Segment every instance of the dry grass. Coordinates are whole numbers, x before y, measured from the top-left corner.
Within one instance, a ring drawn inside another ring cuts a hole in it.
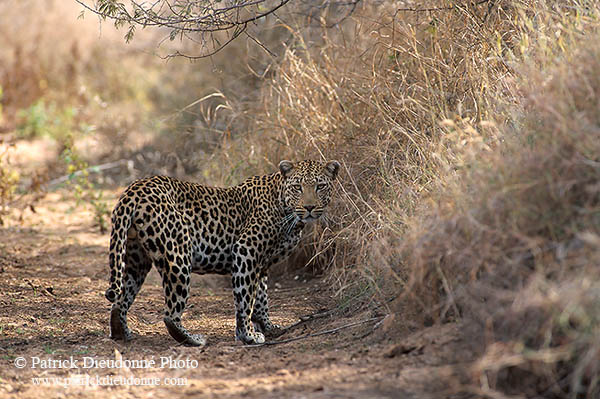
[[[422,233],[413,265],[429,271],[434,263],[448,274],[455,297],[450,299],[463,310],[465,316],[474,320],[484,327],[487,339],[485,354],[475,369],[477,373],[492,379],[498,389],[513,393],[520,389],[528,395],[538,392],[547,397],[597,397],[600,393],[598,385],[598,358],[600,348],[596,339],[599,330],[597,270],[600,252],[600,231],[598,183],[600,176],[598,165],[600,126],[598,111],[600,104],[600,81],[596,72],[600,64],[600,50],[596,35],[578,51],[571,62],[559,64],[550,80],[540,74],[528,74],[533,84],[528,96],[528,116],[521,127],[507,140],[505,156],[492,157],[487,167],[475,175],[465,185],[471,192],[478,192],[477,198],[459,200],[462,208],[431,223],[426,237]],[[431,272],[415,282],[417,286],[439,287],[439,281]]]
[[[344,162],[343,184],[340,184],[333,226],[344,226],[344,230],[336,229],[338,255],[332,261],[340,286],[344,287],[356,281],[355,271],[359,271],[376,288],[382,279],[403,285],[408,277],[403,271],[387,268],[374,247],[383,239],[396,246],[415,211],[424,198],[457,169],[468,166],[464,146],[475,152],[493,148],[498,141],[500,133],[489,120],[493,118],[497,124],[516,120],[511,106],[519,101],[521,95],[511,80],[515,65],[525,59],[546,59],[559,47],[548,43],[543,51],[526,46],[538,30],[538,25],[548,24],[542,35],[555,28],[556,22],[544,2],[527,3],[504,1],[491,7],[462,5],[447,9],[452,3],[430,2],[419,7],[441,8],[435,11],[398,10],[395,4],[365,5],[339,29],[320,32],[321,46],[314,46],[315,32],[296,34],[296,40],[290,44],[263,94],[264,108],[254,110],[258,122],[251,134],[226,148],[226,157],[236,158],[240,150],[255,170],[271,170],[280,158],[337,158]],[[482,128],[477,131],[440,124],[442,120],[453,121],[460,126],[474,125]],[[321,241],[319,247],[330,247]]]
[[[523,74],[515,79],[525,96],[515,108],[522,110],[512,127],[502,128],[503,142],[490,152],[466,151],[471,166],[459,170],[458,179],[446,178],[427,211],[420,212],[411,222],[400,250],[404,260],[395,267],[409,269],[409,288],[405,299],[439,321],[462,318],[473,324],[469,333],[484,353],[472,368],[474,391],[488,397],[501,397],[502,393],[521,397],[570,398],[594,398],[600,396],[598,360],[600,351],[597,339],[599,328],[597,270],[600,253],[599,182],[600,126],[600,81],[596,72],[600,66],[597,25],[586,26],[586,38],[574,43],[575,33],[569,39],[560,58],[547,59],[535,53],[535,66],[524,59]],[[446,122],[450,130],[464,133],[466,129],[453,122]]]
[[[339,32],[323,32],[324,47],[313,48],[301,34],[288,49],[264,95],[265,116],[246,142],[259,169],[282,158],[337,158],[343,160],[345,170],[331,230],[318,231],[313,240],[315,248],[329,248],[332,239],[338,243],[327,264],[344,298],[363,295],[368,300],[375,291],[385,297],[403,293],[397,309],[416,329],[425,321],[467,320],[472,325],[472,336],[483,356],[473,367],[473,384],[468,389],[485,396],[508,394],[549,397],[595,397],[598,393],[597,297],[598,221],[598,120],[597,51],[598,3],[583,7],[578,2],[508,1],[474,7],[466,5],[435,12],[400,12],[390,6],[365,6]],[[434,2],[431,7],[446,7],[450,3]]]
[[[413,212],[422,194],[441,173],[439,155],[435,150],[444,132],[439,126],[439,120],[449,117],[479,119],[488,111],[492,96],[484,97],[483,93],[510,92],[510,86],[498,78],[507,72],[505,61],[496,56],[494,32],[512,27],[502,10],[472,9],[466,7],[431,13],[398,13],[392,3],[376,6],[364,5],[340,30],[320,32],[321,46],[314,46],[315,32],[296,34],[296,40],[289,45],[271,80],[263,91],[264,110],[256,110],[258,123],[252,134],[243,142],[253,151],[245,156],[265,171],[280,159],[337,158],[344,163],[343,183],[339,187],[335,216],[332,225],[337,234],[318,231],[315,239],[317,248],[329,248],[332,237],[337,239],[337,255],[328,262],[342,288],[356,283],[354,271],[360,271],[367,279],[361,279],[358,285],[369,284],[376,289],[390,270],[381,271],[379,260],[371,255],[371,243],[388,234],[390,226],[398,235],[404,228],[405,218]],[[400,208],[405,215],[394,215],[392,221],[386,211]],[[479,19],[484,17],[489,21],[482,26]],[[235,154],[229,146],[227,155]],[[343,231],[333,226],[344,226]]]

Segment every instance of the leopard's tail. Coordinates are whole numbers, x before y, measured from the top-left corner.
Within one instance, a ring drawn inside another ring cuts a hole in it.
[[[123,196],[118,202],[113,211],[111,220],[112,224],[109,253],[110,285],[105,293],[105,297],[111,302],[115,302],[120,295],[123,287],[123,277],[125,270],[125,263],[127,240],[127,233],[132,223],[134,207],[123,204]]]

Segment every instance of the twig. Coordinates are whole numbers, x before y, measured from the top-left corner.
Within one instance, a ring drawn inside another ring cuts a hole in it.
[[[277,58],[279,56],[276,54],[268,48],[261,42],[255,37],[250,34],[246,31],[244,32],[246,35],[246,36],[252,40],[273,58]]]
[[[122,159],[122,160],[95,166],[91,166],[85,169],[77,171],[71,174],[59,177],[48,182],[48,187],[52,187],[63,183],[73,177],[82,175],[85,172],[97,172],[122,166],[126,164],[129,170],[133,169],[133,161],[129,160]]]
[[[366,337],[371,334],[378,328],[382,325],[384,321],[387,316],[383,316],[378,322],[374,324],[372,328],[363,334],[356,338],[359,340],[360,340]]]
[[[287,343],[309,338],[318,336],[337,332],[341,330],[374,321],[379,321],[383,319],[383,317],[376,317],[352,323],[335,328],[305,335],[288,339],[275,341],[268,341],[261,344],[246,345],[242,346],[245,348],[249,348],[274,345]]]
[[[242,26],[237,26],[231,37],[223,44],[218,46],[212,51],[208,53],[197,56],[193,56],[188,54],[183,53],[178,50],[174,53],[159,57],[162,59],[168,60],[176,57],[182,57],[186,58],[190,60],[196,60],[211,57],[219,52],[226,46],[233,41],[239,36],[247,30],[247,24],[243,24]]]
[[[316,313],[304,316],[301,316],[299,321],[291,325],[284,328],[283,327],[284,332],[286,332],[306,322],[320,318],[326,317],[329,316],[334,313],[337,309],[337,308],[323,312],[317,313]]]
[[[313,320],[330,316],[337,311],[341,310],[342,306],[341,306],[328,310],[307,315],[298,317],[300,320],[287,327],[283,328],[284,333],[302,324]],[[374,311],[382,307],[396,299],[400,295],[396,295],[379,304],[370,310]]]
[[[451,305],[455,313],[456,317],[460,317],[460,313],[457,306],[455,301],[453,292],[439,264],[436,265],[436,270],[441,278],[444,289],[446,292],[449,299]],[[443,312],[445,313],[447,309]]]
[[[396,12],[425,12],[446,11],[452,10],[458,7],[454,5],[452,6],[445,7],[425,8],[400,8],[396,9]],[[473,4],[475,6],[483,4],[489,1],[490,0],[481,0]]]
[[[361,0],[355,0],[351,2],[343,4],[343,3],[337,4],[340,5],[349,5],[352,7],[351,8],[341,19],[334,23],[327,25],[326,26],[327,29],[330,29],[339,25],[352,15],[356,9],[356,8],[358,4]]]

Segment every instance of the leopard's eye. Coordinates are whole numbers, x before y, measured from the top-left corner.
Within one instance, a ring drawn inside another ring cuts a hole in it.
[[[296,191],[302,192],[302,186],[298,184],[295,184],[291,186],[293,190],[294,189]]]
[[[316,190],[319,191],[323,190],[325,189],[327,185],[324,183],[320,183],[316,185]]]

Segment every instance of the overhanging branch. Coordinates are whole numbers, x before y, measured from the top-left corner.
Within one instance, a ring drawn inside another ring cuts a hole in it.
[[[202,47],[200,55],[191,55],[176,51],[164,58],[179,56],[195,59],[210,57],[218,52],[244,33],[259,45],[261,43],[248,32],[249,24],[256,24],[279,11],[292,2],[292,0],[155,0],[151,2],[140,2],[136,0],[76,0],[84,9],[98,15],[104,20],[111,20],[117,28],[126,27],[125,41],[132,40],[137,28],[158,27],[169,29],[168,39],[172,40],[178,37],[191,39],[200,43]],[[334,6],[344,6],[350,8],[336,23],[324,26],[329,27],[335,26],[352,14],[360,0],[347,0],[343,1],[330,1],[317,5],[310,5],[310,9]],[[273,54],[270,50],[263,47],[266,51]],[[306,7],[305,3],[300,7]]]

